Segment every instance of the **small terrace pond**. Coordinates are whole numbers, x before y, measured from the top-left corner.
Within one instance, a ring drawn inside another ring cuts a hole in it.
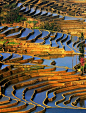
[[[41,11],[40,9],[37,9],[35,14],[33,15],[36,15],[42,12]]]
[[[42,10],[41,16],[42,15],[47,14],[47,11],[46,10]]]
[[[78,20],[78,18],[66,16],[65,15],[64,20]]]
[[[26,29],[24,30],[19,38],[25,37],[29,35],[28,34],[32,32],[32,30],[28,28],[24,28]]]
[[[33,34],[27,39],[30,40],[37,38],[35,37],[37,36],[42,33],[38,30],[37,29],[33,29],[34,33],[35,34]]]

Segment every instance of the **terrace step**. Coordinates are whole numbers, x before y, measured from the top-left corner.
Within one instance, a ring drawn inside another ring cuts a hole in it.
[[[0,109],[0,112],[7,112],[16,111],[22,109],[26,107],[26,104],[23,102],[19,102],[17,105],[9,107],[10,108],[6,108]]]

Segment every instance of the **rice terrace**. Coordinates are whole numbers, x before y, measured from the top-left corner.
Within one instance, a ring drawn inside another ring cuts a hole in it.
[[[86,0],[0,0],[0,113],[86,113]]]

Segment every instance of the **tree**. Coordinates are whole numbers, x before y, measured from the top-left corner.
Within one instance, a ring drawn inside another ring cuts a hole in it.
[[[82,73],[83,75],[84,65],[84,43],[80,43],[79,48],[79,50],[81,54],[80,53],[79,57],[81,68]],[[81,37],[79,37],[79,40],[82,41],[84,40],[84,36],[82,32],[81,34]]]
[[[84,40],[84,36],[82,32],[81,34],[81,38],[80,36],[79,39],[80,41]]]

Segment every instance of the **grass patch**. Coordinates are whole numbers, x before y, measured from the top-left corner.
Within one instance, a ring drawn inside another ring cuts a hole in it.
[[[7,40],[3,41],[0,41],[0,44],[4,44]]]
[[[7,45],[11,44],[15,44],[16,45],[20,43],[12,42],[10,42],[6,44],[9,44]]]

